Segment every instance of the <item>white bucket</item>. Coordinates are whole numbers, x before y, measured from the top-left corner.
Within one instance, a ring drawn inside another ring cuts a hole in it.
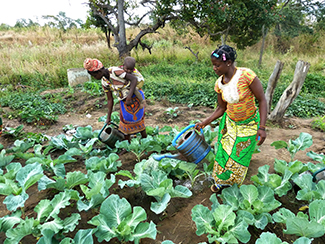
[[[78,84],[82,84],[88,81],[91,81],[91,77],[88,73],[86,69],[82,68],[72,68],[67,70],[68,81],[70,86],[72,87],[78,85]]]

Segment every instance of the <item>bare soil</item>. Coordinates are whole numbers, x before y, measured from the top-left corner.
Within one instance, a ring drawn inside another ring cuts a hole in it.
[[[117,184],[110,188],[121,197],[125,197],[133,206],[141,206],[147,211],[148,221],[152,220],[157,226],[158,233],[156,240],[146,239],[141,240],[141,244],[158,244],[165,240],[170,240],[177,244],[195,244],[208,241],[206,235],[196,236],[196,227],[191,217],[191,210],[195,205],[200,204],[210,207],[211,203],[209,199],[212,193],[208,182],[203,185],[193,190],[193,196],[187,199],[172,199],[168,207],[164,213],[157,215],[150,211],[150,203],[153,199],[145,195],[140,189],[128,188],[119,189]],[[306,155],[307,151],[313,151],[317,153],[325,153],[325,133],[313,130],[310,125],[313,119],[288,118],[281,123],[268,123],[266,140],[262,146],[260,154],[254,154],[244,183],[249,185],[251,176],[257,174],[259,167],[266,164],[270,165],[272,171],[275,158],[283,160],[290,161],[290,154],[284,149],[276,150],[270,143],[279,140],[286,141],[297,138],[302,131],[313,135],[313,145],[305,151],[299,151],[294,158],[305,163],[313,161]],[[41,133],[51,136],[63,133],[62,127],[69,124],[81,126],[91,125],[94,131],[102,128],[104,122],[98,122],[98,118],[106,114],[105,98],[91,98],[86,93],[74,94],[76,99],[69,104],[71,112],[60,116],[56,124],[47,126],[24,125],[24,131],[28,132]],[[147,100],[146,113],[146,125],[162,127],[166,125],[183,127],[189,125],[189,121],[206,118],[213,112],[213,108],[201,107],[194,107],[190,108],[181,104],[171,104],[165,101],[160,102]],[[40,200],[46,198],[51,199],[54,193],[50,191],[37,192],[37,187],[33,187],[27,192],[30,196],[26,203],[26,215],[32,218],[34,208]],[[284,241],[290,243],[298,237],[283,234],[284,225],[268,225],[264,231],[271,231]],[[122,164],[121,170],[132,170],[136,161],[132,153],[127,153],[121,156]],[[80,213],[82,218],[77,229],[94,228],[86,222],[99,212],[95,210]],[[85,165],[81,159],[76,163],[66,165],[67,171],[78,170],[86,172]],[[289,204],[285,207],[297,212],[299,206],[287,195],[280,200]],[[251,237],[250,243],[254,243],[262,231],[250,227]],[[16,127],[21,123],[17,120],[4,119],[4,127]],[[10,213],[2,202],[5,197],[0,197],[0,218]],[[170,108],[178,107],[178,116],[171,119],[165,111]],[[0,143],[7,147],[12,146],[13,140],[7,137],[0,137]],[[38,242],[31,235],[23,239],[21,243],[32,244]],[[325,243],[325,237],[314,239],[313,244]],[[5,237],[4,233],[0,233],[0,243],[4,243]],[[116,244],[121,243],[116,239],[104,243]],[[76,210],[72,207],[66,210],[66,215]],[[95,236],[93,242],[98,243]],[[74,237],[75,232],[70,235]],[[58,155],[64,152],[57,152]],[[117,104],[115,109],[119,109]]]

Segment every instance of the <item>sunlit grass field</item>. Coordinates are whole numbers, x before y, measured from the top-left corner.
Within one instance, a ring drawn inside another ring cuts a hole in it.
[[[97,58],[102,61],[105,67],[122,65],[117,49],[113,47],[109,49],[104,34],[99,30],[93,29],[89,30],[73,29],[66,32],[46,27],[37,27],[26,29],[13,29],[6,31],[0,31],[0,59],[3,63],[0,67],[0,86],[6,86],[5,91],[0,91],[3,103],[11,102],[8,96],[18,84],[32,87],[34,92],[39,93],[45,90],[64,87],[68,87],[67,70],[73,68],[82,68],[84,59],[88,57]],[[213,88],[217,77],[211,68],[210,53],[219,46],[221,42],[212,42],[207,36],[201,37],[192,31],[179,36],[171,27],[167,26],[158,33],[146,35],[141,40],[152,47],[152,54],[140,47],[131,51],[131,56],[135,57],[137,61],[136,66],[144,76],[146,81],[144,88],[147,97],[159,100],[163,98],[173,102],[178,102],[188,104],[192,106],[200,105],[213,107],[216,103],[216,95]],[[261,66],[259,64],[261,42],[244,50],[237,50],[238,56],[236,61],[238,66],[250,68],[255,71],[266,88],[270,76],[278,59],[285,63],[273,99],[273,105],[277,103],[284,90],[292,81],[297,61],[302,60],[311,64],[304,86],[295,102],[290,106],[289,115],[305,117],[324,115],[325,105],[324,97],[325,77],[324,32],[313,36],[303,35],[289,40],[286,44],[289,48],[285,54],[276,51],[276,37],[270,32],[266,39]],[[138,33],[140,29],[127,29],[128,41]],[[189,49],[198,54],[198,60],[192,53]],[[115,40],[111,36],[111,47]],[[232,42],[227,44],[236,47]]]
[[[104,34],[97,30],[87,30],[75,29],[64,33],[60,30],[42,27],[23,30],[12,30],[0,32],[0,58],[2,62],[0,70],[0,83],[15,85],[20,82],[26,85],[32,85],[40,89],[67,86],[67,69],[82,67],[83,61],[86,57],[99,58],[107,67],[121,64],[116,48],[108,49]],[[206,77],[200,77],[202,66],[206,66],[210,73],[211,77],[215,76],[211,68],[209,56],[212,50],[219,46],[221,42],[212,42],[206,37],[201,37],[192,32],[182,36],[178,35],[169,26],[154,34],[146,35],[142,40],[152,45],[152,54],[141,48],[131,50],[131,55],[137,59],[137,66],[145,75],[146,69],[142,68],[154,64],[157,69],[156,74],[160,73],[159,64],[172,66],[175,73],[185,65],[187,69],[199,74],[192,78],[200,82],[206,82]],[[267,38],[261,66],[258,66],[261,42],[244,50],[238,50],[237,65],[251,68],[256,72],[263,82],[267,81],[278,59],[285,63],[282,76],[293,75],[297,60],[303,60],[311,63],[310,73],[318,73],[325,76],[325,65],[324,54],[325,40],[321,37],[311,44],[311,36],[301,36],[290,41],[290,50],[285,55],[274,51],[275,37],[270,33]],[[191,77],[181,75],[177,77],[164,71],[166,77],[171,76],[175,79],[186,79],[190,81]],[[127,33],[129,38],[137,34],[138,29],[129,29]],[[198,52],[198,62],[192,53],[183,47],[190,47],[194,53]],[[111,46],[113,43],[113,37],[111,37]],[[227,44],[235,46],[231,42]]]

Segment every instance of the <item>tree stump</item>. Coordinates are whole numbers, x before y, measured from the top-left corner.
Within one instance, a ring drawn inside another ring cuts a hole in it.
[[[273,121],[280,122],[284,116],[285,112],[290,105],[298,95],[300,91],[305,80],[305,79],[310,67],[310,63],[299,60],[296,65],[296,67],[292,83],[289,85],[283,93],[275,108],[268,117],[268,119]]]
[[[278,81],[280,77],[284,64],[284,63],[278,60],[276,64],[273,72],[269,78],[268,84],[267,87],[265,94],[266,99],[267,103],[267,112],[269,115],[271,108],[274,91],[276,87]]]

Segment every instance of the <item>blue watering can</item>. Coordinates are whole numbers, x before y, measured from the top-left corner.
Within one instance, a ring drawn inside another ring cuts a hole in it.
[[[203,160],[208,153],[210,152],[211,148],[206,142],[204,138],[203,130],[201,128],[201,135],[198,134],[194,129],[188,130],[196,125],[190,125],[185,128],[173,139],[172,144],[180,153],[175,155],[170,154],[160,155],[153,155],[153,158],[158,161],[164,158],[172,158],[182,160],[186,159],[186,161],[195,163],[196,164]],[[177,144],[177,140],[183,135],[183,136]],[[188,132],[185,134],[183,133]]]

